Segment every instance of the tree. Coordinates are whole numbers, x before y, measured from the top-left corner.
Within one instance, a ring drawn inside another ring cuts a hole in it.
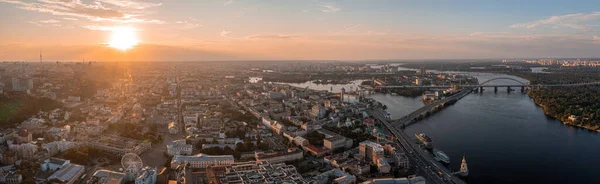
[[[373,164],[371,164],[370,167],[370,171],[372,174],[379,173],[379,170],[377,166]]]
[[[270,148],[269,144],[265,142],[261,142],[258,146],[259,149],[264,151],[269,150],[270,150]]]

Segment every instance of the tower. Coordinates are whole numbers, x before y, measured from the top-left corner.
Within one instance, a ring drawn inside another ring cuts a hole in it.
[[[344,100],[345,88],[342,88],[341,91],[341,100],[343,103]]]
[[[460,172],[459,174],[464,177],[468,176],[469,172],[468,170],[465,156],[463,156],[462,163],[461,162]]]
[[[42,54],[42,52],[40,49],[40,53],[39,58],[41,64],[43,60]]]

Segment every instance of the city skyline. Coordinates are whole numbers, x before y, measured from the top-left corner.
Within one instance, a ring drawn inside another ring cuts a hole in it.
[[[57,0],[0,0],[0,24],[5,25],[0,31],[0,60],[17,61],[38,61],[40,49],[46,61],[79,61],[83,59],[98,61],[192,61],[215,60],[311,60],[433,59],[572,57],[577,58],[600,57],[596,52],[600,47],[600,36],[597,23],[600,19],[599,2],[592,1],[566,2],[529,1],[525,3],[518,1],[452,1],[284,1],[270,2],[247,0],[180,1],[86,0],[61,1]]]

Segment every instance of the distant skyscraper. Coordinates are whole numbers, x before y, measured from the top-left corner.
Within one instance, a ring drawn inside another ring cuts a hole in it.
[[[426,71],[425,67],[421,67],[420,70],[420,76],[425,76],[426,75]]]
[[[342,88],[341,91],[341,100],[343,103],[344,100],[345,88]]]

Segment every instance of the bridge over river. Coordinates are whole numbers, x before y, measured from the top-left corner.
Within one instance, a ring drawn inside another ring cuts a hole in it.
[[[531,84],[522,82],[513,78],[505,77],[496,77],[498,78],[493,78],[483,82],[479,84],[458,84],[454,86],[452,85],[438,85],[440,86],[432,85],[428,86],[408,85],[394,85],[380,86],[376,86],[375,89],[382,89],[405,88],[425,88],[429,89],[432,88],[449,88],[453,87],[466,88],[470,88],[499,87],[529,87],[527,88],[536,87],[562,87],[577,86],[596,85],[600,85],[600,82],[586,82],[578,83],[556,84]],[[488,84],[491,82],[497,80],[510,80],[516,82],[516,84]]]
[[[397,144],[403,149],[414,166],[418,174],[422,175],[428,179],[427,183],[465,183],[464,181],[455,176],[456,172],[452,172],[433,159],[431,155],[414,143],[413,139],[401,130],[416,122],[416,118],[427,113],[432,111],[437,107],[443,106],[449,102],[461,99],[473,91],[472,89],[483,87],[488,87],[486,84],[491,81],[504,79],[516,81],[516,79],[508,78],[494,78],[478,85],[463,85],[464,89],[460,92],[449,97],[434,102],[418,109],[399,119],[393,120],[388,117],[386,112],[383,109],[377,108],[371,111],[372,116],[379,120],[390,132],[394,137]],[[520,84],[514,86],[523,86],[530,87],[534,86],[545,87],[558,87],[575,86],[596,85],[600,85],[600,82],[592,82],[568,84],[555,84],[533,85],[527,84],[517,81]],[[507,86],[513,86],[511,85],[490,85],[490,87]],[[395,87],[393,86],[380,86],[386,88]]]

